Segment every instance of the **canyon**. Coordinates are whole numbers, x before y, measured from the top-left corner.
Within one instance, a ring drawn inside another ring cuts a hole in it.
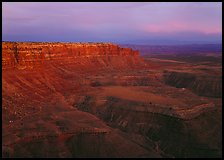
[[[15,158],[20,157],[57,157],[61,158],[68,157],[82,158],[86,157],[97,158],[123,157],[148,158],[211,158],[222,157],[222,64],[216,61],[216,55],[211,54],[215,59],[207,59],[201,55],[197,62],[176,57],[172,59],[173,55],[170,55],[171,59],[167,59],[159,55],[149,55],[142,57],[138,51],[111,43],[73,43],[51,42],[2,42],[2,153],[3,157]]]

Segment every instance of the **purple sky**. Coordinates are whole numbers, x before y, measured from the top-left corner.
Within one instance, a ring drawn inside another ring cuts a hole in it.
[[[142,3],[134,2],[123,3],[109,2],[71,2],[67,3],[61,2],[3,2],[3,18],[2,22],[3,28],[3,41],[47,41],[96,42],[132,43],[141,44],[166,44],[199,43],[221,43],[222,31],[222,2],[196,2],[192,3],[184,2],[176,3],[178,2],[140,2]]]

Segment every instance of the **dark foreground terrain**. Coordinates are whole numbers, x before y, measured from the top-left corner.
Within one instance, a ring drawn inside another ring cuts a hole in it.
[[[143,58],[139,57],[139,52],[126,48],[122,48],[116,45],[108,43],[15,43],[3,42],[2,57],[2,128],[3,132],[2,139],[2,157],[126,157],[182,157],[186,158],[193,157],[222,157],[222,68],[221,55],[210,53],[213,58],[207,58],[208,55],[198,54],[189,58],[173,55],[166,57],[162,55],[149,55]]]

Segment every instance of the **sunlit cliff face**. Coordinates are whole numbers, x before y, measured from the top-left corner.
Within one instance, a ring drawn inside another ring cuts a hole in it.
[[[116,63],[116,58],[118,62],[123,59],[124,61],[129,60],[123,57],[129,57],[130,61],[134,67],[135,63],[141,62],[138,51],[135,51],[129,48],[123,48],[111,43],[25,43],[3,42],[2,53],[2,59],[3,69],[8,68],[21,68],[41,66],[43,67],[45,63],[49,63],[53,62],[67,64],[65,63],[69,63],[76,64],[77,63],[85,65],[84,61],[90,61],[90,63],[85,64],[88,65],[90,64],[95,65],[102,63],[101,65],[113,65],[113,63]],[[123,68],[125,66],[125,62],[120,64],[124,64]],[[114,67],[120,67],[118,66],[114,65]],[[99,62],[103,60],[104,62]]]

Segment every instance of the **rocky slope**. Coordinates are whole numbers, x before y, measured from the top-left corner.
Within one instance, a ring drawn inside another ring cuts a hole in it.
[[[79,110],[96,115],[113,128],[117,128],[125,133],[129,134],[129,136],[135,143],[140,144],[146,148],[150,149],[152,148],[163,157],[189,158],[190,157],[200,158],[205,157],[219,157],[221,154],[221,141],[220,143],[221,135],[221,126],[222,122],[220,121],[221,113],[218,106],[212,103],[195,105],[186,110],[185,106],[183,109],[173,107],[168,107],[150,102],[148,103],[144,103],[110,96],[105,103],[97,107],[96,98],[91,95],[80,98],[80,102],[76,105]],[[197,101],[202,101],[199,103],[204,103],[206,102],[195,95]],[[182,93],[184,97],[186,93]],[[209,129],[209,133],[205,131]],[[189,96],[188,99],[193,97]]]
[[[143,135],[147,140],[146,146],[153,146],[157,152],[166,157],[174,157],[178,158],[197,157],[197,158],[204,157],[218,157],[221,155],[219,147],[222,145],[219,141],[221,135],[220,131],[221,127],[221,123],[218,117],[222,114],[219,111],[215,110],[208,112],[206,112],[189,120],[185,120],[174,116],[170,116],[163,114],[152,112],[146,107],[144,109],[148,111],[139,110],[140,106],[136,106],[132,103],[129,103],[129,105],[120,105],[117,103],[121,103],[121,100],[114,100],[114,103],[107,104],[107,108],[104,114],[106,114],[106,119],[111,126],[116,127],[127,133],[133,133]],[[149,143],[153,140],[153,144]],[[128,107],[130,109],[123,109]],[[208,129],[210,133],[206,132]],[[215,137],[211,137],[212,134]],[[213,124],[215,121],[216,125]]]
[[[2,53],[2,124],[3,134],[2,139],[3,157],[58,157],[62,158],[69,157],[155,157],[221,157],[221,103],[219,98],[215,99],[218,105],[212,103],[205,97],[201,98],[191,92],[166,85],[162,83],[163,70],[150,64],[148,65],[138,56],[138,52],[109,43],[21,43],[3,42]],[[167,72],[168,81],[179,87],[191,87],[194,83],[188,84],[193,80],[197,86],[197,76],[189,74],[171,75]],[[154,63],[159,67],[163,63]],[[138,87],[133,90],[132,86]]]
[[[116,45],[107,43],[20,43],[2,42],[2,64],[3,68],[2,79],[2,107],[3,149],[2,153],[3,157],[161,157],[152,149],[149,151],[131,141],[117,132],[117,131],[109,127],[101,120],[95,116],[85,112],[79,111],[67,101],[67,96],[72,96],[72,101],[77,101],[77,96],[81,93],[85,94],[86,90],[92,89],[85,84],[89,82],[87,74],[95,74],[102,69],[108,71],[117,69],[121,69],[125,70],[134,68],[139,65],[144,65],[143,61],[138,57],[138,52],[127,48],[121,48]]]
[[[174,86],[178,88],[187,88],[191,90],[197,94],[202,96],[213,97],[221,97],[222,93],[222,76],[216,75],[210,76],[212,75],[197,75],[193,73],[177,72],[169,72],[164,75],[164,79],[166,84]]]

